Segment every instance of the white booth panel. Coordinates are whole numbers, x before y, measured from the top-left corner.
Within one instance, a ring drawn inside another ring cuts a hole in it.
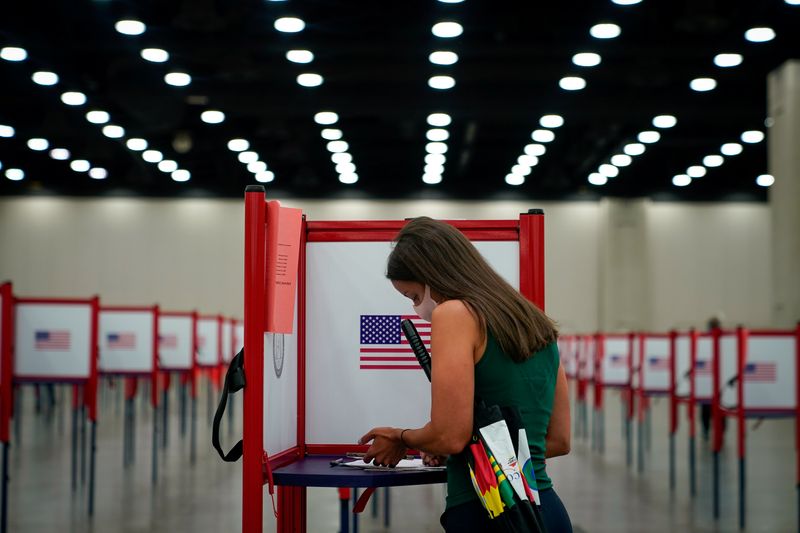
[[[88,379],[91,373],[91,344],[92,308],[91,304],[57,304],[21,303],[16,305],[15,320],[15,355],[14,376],[24,378],[59,379]]]
[[[153,354],[154,316],[153,311],[148,310],[136,311],[123,311],[101,310],[99,314],[99,371],[106,373],[150,373],[153,369]]]
[[[219,349],[220,334],[219,333],[219,320],[216,318],[199,318],[197,322],[197,364],[201,366],[216,366],[220,363],[221,355]]]
[[[629,340],[626,338],[607,337],[603,339],[604,345],[604,353],[601,382],[605,385],[617,386],[627,385],[629,374],[628,360]]]
[[[633,341],[632,354],[631,353],[633,373],[631,377],[631,385],[633,389],[639,389],[641,380],[640,357],[641,346],[640,335],[634,335]]]
[[[738,342],[735,334],[725,334],[720,337],[720,379],[721,395],[720,400],[722,405],[728,407],[734,407],[737,403],[736,385],[735,380],[738,375],[738,367],[737,350]]]
[[[594,375],[595,341],[590,337],[582,336],[578,338],[578,375],[580,379],[588,380],[592,380]]]
[[[292,334],[264,333],[264,409],[265,419],[269,422],[264,424],[264,445],[268,454],[275,454],[293,447],[297,445],[297,425],[298,403],[297,389],[298,375],[298,331],[297,314],[298,306],[296,301],[293,321]]]
[[[233,330],[234,338],[234,356],[240,352],[244,346],[244,327],[243,323],[237,322],[236,323]]]
[[[232,338],[233,334],[233,322],[229,320],[224,320],[222,328],[222,358],[223,362],[228,363],[230,362],[233,356]]]
[[[170,316],[160,315],[159,320],[159,368],[174,370],[187,370],[192,368],[193,364],[192,344],[193,326],[193,318],[189,316]]]
[[[676,338],[675,368],[676,396],[683,397],[688,397],[690,393],[690,389],[691,377],[690,373],[691,367],[691,337],[687,335],[678,335]]]
[[[748,337],[744,374],[744,399],[745,409],[768,413],[772,411],[778,413],[794,410],[796,402],[795,396],[796,378],[795,373],[796,357],[794,336],[784,335],[758,335]],[[723,396],[723,405],[730,408],[738,406],[735,387],[729,392],[726,386],[726,392]]]
[[[695,377],[695,395],[697,400],[710,400],[712,388],[712,369],[713,347],[713,341],[711,336],[699,336],[697,343],[697,350],[694,375]]]
[[[645,337],[644,344],[644,356],[642,373],[643,383],[643,390],[646,392],[663,392],[669,390],[670,354],[670,341],[668,338],[656,337]]]

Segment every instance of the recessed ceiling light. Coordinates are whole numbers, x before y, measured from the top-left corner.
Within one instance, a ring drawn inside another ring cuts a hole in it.
[[[700,178],[706,175],[707,171],[705,167],[701,165],[695,165],[689,167],[686,172],[686,174],[693,178]]]
[[[188,85],[191,83],[192,79],[190,75],[184,72],[171,72],[166,74],[164,78],[165,82],[169,85],[179,87],[183,87]]]
[[[44,86],[50,86],[54,85],[58,83],[59,79],[58,75],[52,72],[48,71],[38,71],[33,73],[32,79],[36,84]]]
[[[607,177],[599,173],[591,173],[588,178],[589,183],[596,186],[600,186],[605,185],[608,181]]]
[[[442,174],[423,174],[422,179],[424,183],[431,185],[435,185],[441,183],[442,179]]]
[[[686,186],[690,184],[692,180],[688,175],[684,174],[680,174],[673,177],[672,180],[673,185],[680,187]]]
[[[124,137],[126,131],[121,126],[110,124],[103,127],[102,132],[106,137],[116,139]]]
[[[339,163],[335,165],[335,171],[339,174],[351,174],[356,172],[356,167],[351,161],[346,163]]]
[[[723,155],[728,156],[732,156],[739,155],[743,150],[742,144],[736,143],[726,143],[722,145],[720,150]]]
[[[252,173],[256,174],[267,170],[267,164],[262,161],[255,161],[247,164],[247,170]]]
[[[746,40],[756,43],[766,42],[770,41],[774,39],[776,35],[775,31],[769,27],[755,27],[747,30],[744,35]]]
[[[710,155],[703,158],[703,165],[710,168],[713,167],[717,167],[721,166],[724,162],[724,157],[717,155]]]
[[[653,118],[652,122],[653,126],[658,128],[665,129],[674,127],[676,125],[677,121],[676,117],[672,115],[660,115]]]
[[[529,167],[533,167],[538,165],[539,161],[538,157],[532,155],[524,154],[519,156],[517,160],[517,164]]]
[[[505,181],[508,185],[515,186],[519,186],[525,183],[525,177],[518,174],[510,173],[505,176]]]
[[[632,162],[632,157],[626,154],[617,154],[612,156],[610,160],[611,164],[617,167],[624,167],[629,166]]]
[[[266,170],[267,171],[260,172],[255,175],[255,179],[259,182],[264,183],[272,182],[275,176],[272,171]]]
[[[74,106],[78,106],[86,104],[87,99],[84,93],[81,92],[71,91],[66,92],[62,93],[61,98],[62,102],[67,105]]]
[[[90,163],[86,160],[81,159],[78,159],[71,161],[70,166],[71,169],[76,172],[87,172],[91,167]]]
[[[344,184],[350,185],[355,183],[359,180],[358,174],[354,173],[348,174],[339,174],[339,181]]]
[[[661,136],[659,132],[650,130],[646,130],[648,131],[643,131],[638,134],[637,138],[639,142],[647,144],[652,144],[657,142],[660,140]]]
[[[69,150],[62,148],[55,148],[50,151],[50,158],[57,160],[67,160],[70,158],[70,154]]]
[[[741,136],[741,140],[746,143],[751,144],[759,143],[763,141],[765,137],[764,133],[758,130],[752,130],[743,132]]]
[[[451,21],[447,21],[434,24],[431,30],[434,36],[442,38],[451,38],[459,36],[463,33],[463,28],[461,24]]]
[[[110,115],[104,111],[94,110],[86,113],[86,118],[90,123],[97,124],[103,124],[107,123],[110,119]]]
[[[246,164],[252,163],[259,160],[259,154],[254,151],[243,151],[238,154],[237,158],[241,163]]]
[[[295,17],[282,17],[275,20],[274,24],[274,28],[278,31],[285,33],[296,33],[302,31],[305,27],[305,23],[302,19]]]
[[[32,138],[27,141],[27,145],[31,150],[38,151],[43,151],[49,149],[49,143],[46,139],[42,138]]]
[[[348,152],[349,146],[347,142],[341,140],[329,141],[326,146],[329,152],[333,153],[344,152]]]
[[[0,124],[0,138],[10,138],[14,136],[15,135],[15,131],[13,127],[6,125],[4,125]]]
[[[716,88],[717,84],[716,80],[712,78],[695,78],[690,83],[690,88],[695,91],[700,92],[705,92],[710,91]]]
[[[455,64],[458,60],[458,56],[455,52],[449,51],[433,51],[429,56],[429,61],[433,64],[445,66],[451,65]]]
[[[618,25],[611,23],[600,23],[602,24],[597,24],[591,27],[590,32],[591,36],[598,39],[610,39],[618,37],[621,33],[621,29]]]
[[[644,144],[638,143],[629,143],[624,146],[623,151],[626,155],[635,156],[641,155],[645,152],[646,148]]]
[[[510,173],[524,177],[530,175],[532,168],[525,165],[517,164],[512,166]]]
[[[524,153],[528,155],[539,157],[543,156],[546,152],[546,147],[541,144],[536,144],[532,143],[525,146]]]
[[[310,50],[300,49],[294,49],[286,52],[286,59],[291,62],[301,64],[307,64],[313,61],[315,55]]]
[[[163,155],[159,150],[145,150],[142,154],[142,159],[149,163],[158,163],[163,159]]]
[[[424,160],[425,164],[433,164],[444,165],[446,161],[446,157],[444,154],[436,153],[429,153],[425,155]]]
[[[598,172],[608,178],[613,178],[619,175],[619,170],[616,166],[609,164],[601,164],[598,169]]]
[[[541,117],[539,122],[542,127],[547,128],[556,128],[560,127],[564,124],[564,120],[561,115],[553,114],[545,115]]]
[[[18,168],[8,168],[5,172],[6,177],[10,180],[15,181],[19,181],[23,179],[25,175],[24,171]]]
[[[785,3],[789,5],[795,6],[800,5],[800,0],[785,0]]]
[[[201,113],[201,120],[206,123],[211,124],[217,124],[222,123],[225,119],[225,114],[218,110],[206,110]]]
[[[140,54],[142,58],[150,62],[159,63],[165,62],[169,60],[169,53],[165,50],[158,48],[146,48],[141,50]]]
[[[600,54],[589,52],[578,53],[572,56],[572,61],[576,66],[587,67],[593,67],[599,65],[601,62],[601,58]]]
[[[545,129],[537,129],[532,132],[531,138],[538,143],[547,143],[551,142],[555,139],[555,135],[552,131]]]
[[[324,81],[322,76],[316,73],[302,73],[297,76],[296,80],[298,84],[304,87],[316,87],[321,85]]]
[[[444,90],[451,89],[455,84],[455,80],[453,77],[444,75],[437,75],[429,78],[428,83],[430,87],[435,89]]]
[[[774,176],[767,174],[762,174],[757,177],[756,182],[759,185],[763,187],[768,187],[774,184],[775,180]]]
[[[444,171],[444,165],[436,163],[429,163],[424,166],[423,173],[426,174],[442,174]]]
[[[329,125],[337,123],[339,117],[336,113],[329,111],[323,111],[315,114],[314,119],[317,124],[324,125]]]
[[[250,143],[246,140],[241,138],[236,138],[228,141],[227,146],[229,150],[236,152],[241,152],[246,150],[250,147]]]
[[[115,29],[120,33],[126,35],[135,36],[140,35],[145,32],[146,28],[145,24],[138,20],[132,19],[119,20],[115,25]]]
[[[574,91],[581,90],[586,87],[586,82],[584,78],[573,76],[567,76],[569,77],[564,77],[559,80],[559,85],[563,90]]]
[[[171,173],[178,169],[178,164],[173,160],[163,159],[165,160],[160,161],[157,166],[160,171],[167,173]]]
[[[191,177],[191,173],[187,170],[183,169],[178,169],[171,173],[171,177],[174,181],[179,182],[184,182],[188,181]]]
[[[427,153],[434,154],[445,154],[448,148],[446,143],[440,142],[428,142],[425,148]]]
[[[326,128],[321,130],[321,137],[326,140],[338,140],[342,138],[343,134],[340,129]]]
[[[427,130],[426,135],[427,140],[432,141],[446,141],[449,137],[449,133],[446,129],[440,128],[435,128]]]
[[[25,49],[18,47],[3,47],[0,51],[0,58],[7,61],[15,62],[24,61],[28,56],[27,52]]]
[[[131,138],[127,140],[126,145],[130,150],[135,151],[142,151],[146,149],[148,145],[147,140],[140,138]]]
[[[626,6],[639,4],[642,0],[612,0],[612,3],[619,5]]]
[[[461,3],[465,0],[439,0],[439,2],[444,3],[453,4],[460,3]]]
[[[714,64],[719,67],[724,68],[734,67],[739,65],[743,62],[743,58],[741,54],[729,53],[722,53],[716,55],[713,60]]]
[[[352,162],[352,155],[346,152],[337,152],[331,154],[331,161],[335,164],[348,163]]]
[[[107,169],[100,167],[92,167],[88,172],[90,178],[98,180],[106,179],[108,175]]]
[[[448,126],[451,122],[451,115],[444,113],[430,113],[427,118],[427,123],[432,126],[437,127],[444,127]]]

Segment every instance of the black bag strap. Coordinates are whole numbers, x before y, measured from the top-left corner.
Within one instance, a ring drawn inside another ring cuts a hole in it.
[[[212,444],[224,462],[235,462],[242,456],[243,450],[243,443],[240,439],[227,454],[223,452],[220,443],[219,433],[220,423],[224,413],[228,400],[228,396],[244,388],[246,383],[243,365],[244,359],[244,347],[231,361],[225,376],[221,397],[214,416],[212,426]]]

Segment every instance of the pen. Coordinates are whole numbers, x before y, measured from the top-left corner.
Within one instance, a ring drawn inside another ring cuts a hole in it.
[[[345,454],[345,456],[351,458],[362,458],[366,455],[365,453],[353,452],[349,452]],[[416,457],[412,455],[407,455],[402,459],[411,460],[416,458]]]

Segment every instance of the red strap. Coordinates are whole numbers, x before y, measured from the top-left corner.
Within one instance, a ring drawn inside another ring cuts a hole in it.
[[[375,487],[366,488],[357,501],[353,509],[353,513],[356,514],[363,512],[370,498],[375,491]]]

